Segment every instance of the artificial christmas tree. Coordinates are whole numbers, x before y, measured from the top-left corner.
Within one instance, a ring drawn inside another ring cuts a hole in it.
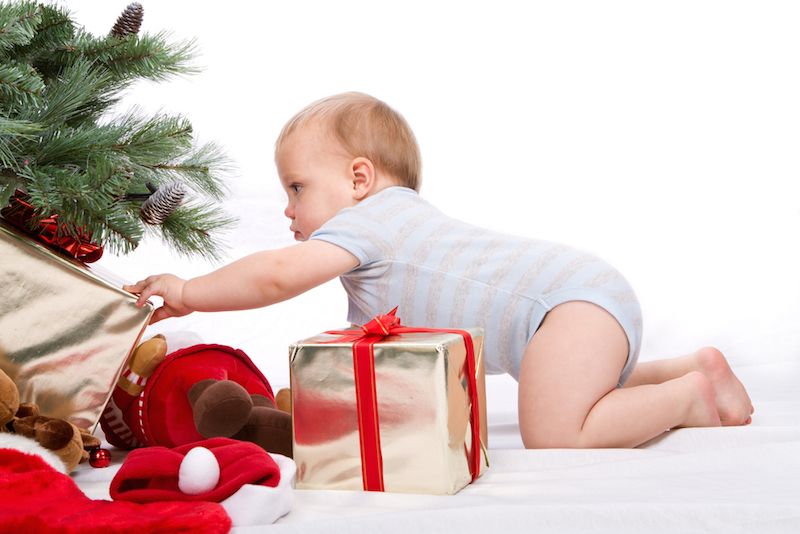
[[[164,115],[146,117],[136,110],[117,114],[114,109],[124,90],[140,79],[158,80],[191,72],[192,43],[169,43],[163,35],[139,34],[143,12],[141,5],[129,4],[107,37],[96,37],[77,27],[64,8],[27,1],[0,3],[0,293],[0,366],[13,377],[25,402],[37,402],[45,415],[64,418],[87,430],[95,425],[125,362],[149,321],[153,306],[136,307],[136,297],[122,290],[122,282],[85,264],[99,259],[104,247],[119,254],[132,251],[148,230],[162,237],[176,252],[214,258],[220,254],[213,233],[231,222],[214,204],[225,191],[220,175],[227,161],[214,144],[194,145],[191,124],[184,117]]]
[[[82,232],[110,251],[123,254],[134,250],[147,230],[161,236],[176,252],[217,259],[220,251],[213,233],[233,222],[213,204],[221,198],[225,188],[220,176],[227,170],[227,159],[213,143],[198,146],[193,142],[191,122],[179,115],[158,115],[147,118],[137,111],[114,113],[123,91],[140,79],[162,80],[174,75],[196,72],[192,64],[193,42],[169,43],[164,34],[139,34],[144,9],[138,4],[129,4],[107,37],[95,37],[77,26],[63,7],[27,1],[0,3],[0,207],[6,206],[16,190],[23,192],[35,213],[30,223],[31,228],[42,218],[58,217],[57,232],[76,236]],[[142,207],[152,193],[168,183],[173,195],[182,185],[194,190],[194,200],[157,209],[158,216],[148,218]]]

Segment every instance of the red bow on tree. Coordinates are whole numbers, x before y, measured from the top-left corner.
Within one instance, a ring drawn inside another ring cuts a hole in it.
[[[31,221],[35,220],[35,208],[27,201],[28,196],[17,189],[14,196],[10,198],[9,205],[0,210],[0,214],[10,223],[21,230],[31,235],[36,239],[52,248],[84,263],[90,263],[99,260],[103,253],[103,249],[96,243],[92,242],[92,235],[81,228],[77,228],[71,233],[65,224],[59,224],[57,214],[41,219],[35,225],[31,225]]]

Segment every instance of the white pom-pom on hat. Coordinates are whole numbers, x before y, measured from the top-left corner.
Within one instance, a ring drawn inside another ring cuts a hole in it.
[[[220,478],[220,465],[213,453],[207,448],[198,446],[190,450],[185,456],[180,465],[178,477],[178,487],[183,494],[196,495],[210,491],[216,487]]]

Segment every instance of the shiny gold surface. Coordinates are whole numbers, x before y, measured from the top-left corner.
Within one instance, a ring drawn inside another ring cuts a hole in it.
[[[464,366],[466,351],[460,334],[420,334],[392,335],[374,346],[380,435],[386,491],[440,494],[453,494],[471,481],[467,460],[467,451],[471,444],[469,417],[470,408]],[[321,344],[338,336],[322,334],[290,346],[292,404],[295,435],[293,454],[298,467],[297,488],[363,490],[351,344],[338,343]],[[487,437],[482,328],[466,329],[472,334],[475,352],[481,439],[487,446]],[[483,450],[481,466],[484,470],[487,460]]]
[[[0,365],[17,383],[22,401],[37,403],[45,415],[67,418],[80,427],[91,430],[97,422],[127,357],[138,341],[154,309],[149,303],[143,309],[135,306],[136,298],[121,289],[121,283],[113,283],[98,275],[99,268],[90,268],[61,256],[21,235],[5,223],[0,223]]]

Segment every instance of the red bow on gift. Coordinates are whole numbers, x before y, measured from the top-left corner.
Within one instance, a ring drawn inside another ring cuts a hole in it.
[[[15,195],[10,198],[9,205],[1,210],[0,214],[16,227],[32,235],[39,241],[84,263],[90,263],[99,260],[103,252],[103,248],[91,241],[92,237],[80,228],[76,229],[76,237],[68,233],[64,224],[59,224],[57,214],[40,220],[32,230],[29,222],[35,217],[35,209],[27,200],[27,195],[17,190]]]
[[[362,463],[362,478],[365,491],[384,491],[383,471],[375,383],[374,354],[374,345],[389,336],[404,333],[456,333],[463,337],[466,349],[466,359],[468,390],[471,406],[470,416],[471,430],[471,445],[468,455],[469,470],[473,481],[480,473],[480,422],[476,378],[476,366],[472,338],[468,331],[457,329],[443,329],[408,327],[401,326],[400,318],[396,317],[397,306],[387,314],[379,315],[360,327],[362,331],[354,330],[328,331],[324,333],[342,336],[329,342],[352,342],[353,357]]]

